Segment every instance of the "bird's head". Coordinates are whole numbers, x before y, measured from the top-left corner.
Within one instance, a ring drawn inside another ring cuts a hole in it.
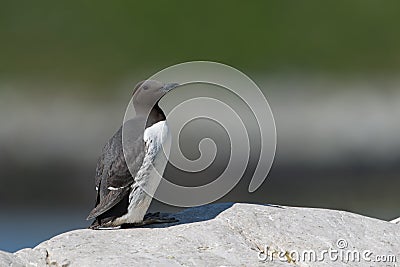
[[[132,101],[136,111],[142,110],[146,112],[150,110],[154,107],[158,105],[158,101],[167,93],[178,86],[180,85],[176,83],[164,83],[154,80],[146,80],[138,83],[135,87],[133,93],[133,97]]]

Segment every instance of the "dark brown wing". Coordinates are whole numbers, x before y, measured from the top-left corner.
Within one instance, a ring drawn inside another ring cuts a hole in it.
[[[134,181],[130,171],[135,175],[142,164],[144,156],[144,149],[143,132],[145,119],[133,119],[125,123],[124,140],[126,156],[132,170],[128,168],[125,158],[122,143],[122,126],[117,132],[109,141],[104,148],[102,155],[98,162],[96,174],[96,186],[98,189],[96,204],[95,208],[89,213],[88,220],[95,218],[105,213],[120,203],[125,207],[127,203],[121,203],[122,199],[126,199],[131,189],[131,186]],[[114,208],[112,214],[107,214],[107,216],[116,217],[122,216],[127,210],[123,208]]]
[[[122,200],[127,194],[130,190],[129,186],[121,189],[113,191],[109,191],[107,195],[102,199],[101,199],[99,203],[90,213],[87,219],[88,220],[93,219],[104,213],[112,208]],[[119,217],[116,215],[112,217]]]

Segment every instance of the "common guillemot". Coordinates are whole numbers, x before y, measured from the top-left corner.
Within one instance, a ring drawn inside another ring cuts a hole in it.
[[[89,228],[96,229],[122,226],[127,225],[143,225],[153,223],[176,222],[174,218],[163,217],[158,213],[146,214],[151,202],[152,198],[147,192],[154,193],[158,185],[157,179],[154,175],[154,166],[160,165],[161,170],[157,169],[160,173],[164,171],[166,159],[162,160],[160,156],[162,152],[162,144],[167,140],[168,129],[165,114],[158,105],[159,100],[168,92],[179,85],[175,83],[164,84],[154,80],[145,80],[136,85],[132,99],[136,114],[134,118],[125,122],[106,144],[98,161],[96,170],[95,181],[97,194],[95,207],[90,213],[87,219],[95,219]],[[129,134],[125,137],[125,131]],[[123,136],[123,126],[125,128]]]

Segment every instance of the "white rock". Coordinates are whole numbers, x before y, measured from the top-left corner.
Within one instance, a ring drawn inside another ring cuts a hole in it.
[[[187,209],[174,215],[180,222],[175,224],[153,225],[148,227],[116,230],[92,230],[86,229],[67,232],[42,243],[33,249],[24,249],[13,254],[0,251],[0,266],[11,266],[159,266],[326,266],[395,266],[396,263],[383,263],[369,262],[362,258],[362,253],[370,251],[371,260],[377,255],[386,256],[393,256],[400,262],[400,225],[347,212],[321,209],[270,206],[264,205],[223,203]],[[333,262],[326,254],[324,262],[306,261],[291,262],[297,255],[302,255],[304,251],[315,251],[316,255],[321,259],[323,250],[337,250],[338,255],[359,252],[361,256],[360,261],[353,262],[352,257],[348,263],[339,259]],[[274,259],[266,262],[259,259],[265,257],[264,250],[270,255],[273,251]],[[278,258],[278,252],[282,252],[282,259]]]
[[[400,216],[399,218],[392,220],[391,223],[400,224]]]

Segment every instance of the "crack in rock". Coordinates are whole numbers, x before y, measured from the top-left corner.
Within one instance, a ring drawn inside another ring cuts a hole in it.
[[[49,252],[46,248],[46,254],[45,261],[47,266],[65,267],[68,267],[70,264],[70,262],[66,260],[60,264],[58,264],[56,260],[52,260],[51,261]]]

